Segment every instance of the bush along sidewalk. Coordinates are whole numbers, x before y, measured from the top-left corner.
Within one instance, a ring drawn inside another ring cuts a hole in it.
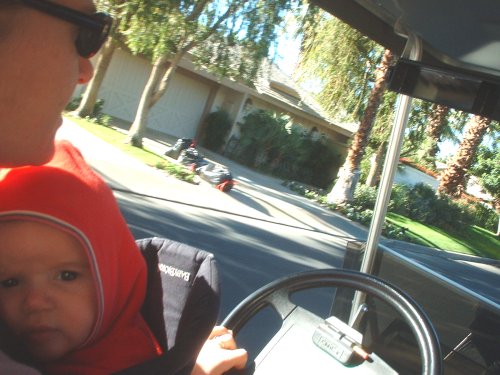
[[[196,174],[184,166],[172,163],[165,160],[166,161],[161,161],[157,162],[155,166],[157,169],[164,170],[170,175],[174,176],[179,179],[190,183],[197,184],[198,182],[196,178]]]
[[[442,195],[437,195],[431,186],[423,184],[410,186],[396,184],[393,188],[387,212],[400,215],[419,223],[438,228],[454,236],[462,237],[465,228],[476,226],[495,233],[498,218],[495,211],[480,203],[471,203],[464,201],[456,201]],[[354,194],[354,200],[349,203],[338,205],[327,203],[325,191],[309,187],[296,182],[284,182],[285,186],[309,199],[316,201],[324,207],[337,212],[356,222],[369,226],[372,218],[377,193],[376,188],[363,185],[359,185]],[[382,234],[388,238],[400,240],[425,245],[429,245],[418,238],[418,234],[412,234],[408,228],[385,221]]]

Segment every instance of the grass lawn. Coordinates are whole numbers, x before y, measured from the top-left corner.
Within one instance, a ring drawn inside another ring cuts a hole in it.
[[[495,234],[477,226],[467,227],[460,233],[448,233],[439,228],[423,224],[394,213],[388,213],[387,220],[396,225],[407,229],[406,233],[412,237],[415,241],[414,242],[427,246],[450,251],[467,254],[491,258],[500,260],[500,241]]]

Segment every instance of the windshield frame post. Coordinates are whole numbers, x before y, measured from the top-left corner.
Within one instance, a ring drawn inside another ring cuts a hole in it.
[[[385,218],[391,194],[395,173],[397,169],[404,137],[405,131],[411,108],[412,98],[406,95],[398,94],[398,98],[396,106],[396,114],[391,132],[388,148],[374,209],[366,244],[365,253],[362,262],[360,271],[368,274],[372,273],[376,255]],[[419,37],[411,33],[408,33],[406,46],[401,56],[412,60],[419,61],[422,55],[422,43]],[[352,306],[349,324],[352,324],[355,317],[355,313],[364,302],[365,298],[365,294],[356,290]]]

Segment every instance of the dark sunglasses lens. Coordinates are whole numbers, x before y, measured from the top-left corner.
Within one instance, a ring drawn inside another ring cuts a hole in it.
[[[111,28],[112,22],[112,18],[106,14],[102,13],[98,13],[94,15],[96,19],[101,25],[101,27],[95,28],[87,28],[81,27],[76,41],[76,47],[79,54],[83,57],[88,58],[93,56],[102,46],[106,39],[109,34]]]

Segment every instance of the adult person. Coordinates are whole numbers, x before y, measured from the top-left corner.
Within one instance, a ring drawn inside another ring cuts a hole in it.
[[[61,113],[74,90],[76,85],[88,83],[94,73],[89,58],[99,50],[109,31],[109,18],[95,14],[95,6],[91,0],[2,0],[0,6],[0,167],[13,167],[27,165],[39,165],[48,161],[54,153],[54,136],[62,121]],[[243,365],[247,358],[238,351],[221,349],[215,340],[208,339],[203,348],[196,366],[192,374],[220,374],[233,367]],[[33,370],[12,362],[9,358],[0,353],[0,373],[33,374]],[[217,327],[212,336],[217,337],[231,335],[226,330]],[[235,342],[229,337],[224,347],[235,348]]]
[[[62,122],[61,114],[77,83],[85,84],[91,79],[93,72],[92,66],[88,58],[79,55],[75,45],[80,29],[77,25],[46,13],[31,6],[37,0],[27,1],[2,0],[0,7],[0,72],[1,76],[0,97],[0,127],[1,133],[0,162],[2,166],[15,166],[33,164],[41,164],[49,160],[53,152],[54,135]],[[70,6],[88,16],[96,10],[90,0],[66,0],[60,4]]]

